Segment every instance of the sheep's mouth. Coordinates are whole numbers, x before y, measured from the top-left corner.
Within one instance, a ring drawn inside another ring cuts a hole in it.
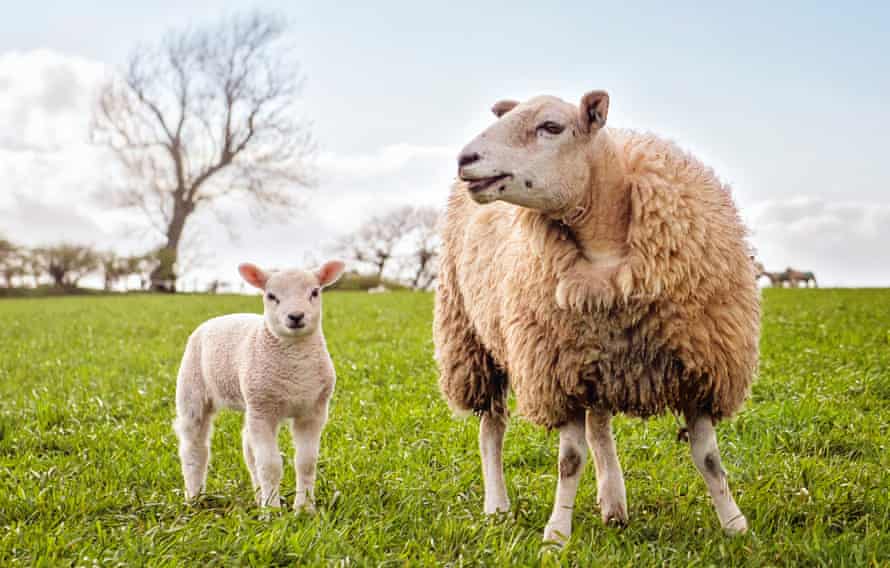
[[[302,329],[306,327],[306,324],[303,322],[297,322],[289,321],[284,325],[289,329],[294,330],[298,330]]]
[[[466,178],[462,178],[468,185],[468,190],[472,193],[478,193],[502,180],[510,177],[510,174],[504,174],[490,177],[472,179]]]

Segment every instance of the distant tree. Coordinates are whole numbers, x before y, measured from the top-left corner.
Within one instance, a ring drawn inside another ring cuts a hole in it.
[[[287,27],[279,18],[259,13],[225,20],[215,27],[169,33],[158,46],[134,51],[125,70],[102,89],[93,123],[93,141],[110,147],[131,177],[128,187],[111,190],[112,204],[140,209],[165,239],[150,277],[153,289],[172,289],[181,242],[187,222],[194,212],[227,195],[243,195],[256,213],[295,208],[299,189],[311,186],[307,163],[313,151],[308,125],[296,117],[302,80],[290,48],[283,41]]]
[[[14,278],[23,276],[24,271],[23,260],[23,251],[17,246],[6,238],[0,237],[0,271],[4,279],[5,286],[10,289],[14,284]]]
[[[393,257],[399,244],[410,230],[412,222],[412,207],[402,207],[385,214],[373,217],[367,221],[354,233],[341,237],[334,246],[334,251],[348,260],[352,260],[370,267],[378,280],[381,280],[388,264]]]
[[[55,286],[66,288],[74,288],[82,278],[96,269],[99,263],[98,255],[91,247],[71,244],[60,244],[55,246],[39,248],[34,250],[36,262],[42,272],[50,276]]]
[[[127,258],[119,256],[113,251],[107,251],[98,255],[98,261],[103,274],[104,289],[108,291],[112,290],[115,284],[126,277],[130,274]]]
[[[411,235],[409,239],[411,243],[411,250],[408,256],[408,263],[413,272],[411,279],[411,287],[420,290],[429,289],[436,280],[438,272],[438,257],[441,244],[439,233],[439,221],[442,213],[437,209],[432,207],[417,207],[412,210],[410,226],[411,226]]]

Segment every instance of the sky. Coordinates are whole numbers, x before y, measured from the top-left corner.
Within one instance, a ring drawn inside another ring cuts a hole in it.
[[[887,167],[890,82],[890,4],[879,2],[606,2],[297,2],[255,1],[53,2],[34,0],[4,8],[0,28],[0,233],[28,245],[75,241],[133,253],[160,242],[135,213],[110,209],[93,196],[113,178],[114,158],[88,142],[88,127],[97,89],[138,45],[156,43],[169,28],[214,24],[222,16],[254,8],[281,13],[291,22],[290,39],[307,80],[299,110],[311,123],[318,150],[316,159],[317,187],[308,193],[303,211],[285,220],[257,222],[236,202],[199,213],[187,234],[186,284],[217,278],[236,283],[238,262],[285,266],[324,256],[328,244],[372,215],[403,204],[443,206],[456,169],[455,158],[460,148],[494,120],[488,109],[496,100],[552,94],[576,103],[587,90],[607,89],[611,97],[609,125],[654,132],[693,152],[730,184],[761,260],[770,271],[793,267],[815,271],[822,285],[890,286],[890,171]],[[220,225],[219,217],[231,220],[228,230]]]

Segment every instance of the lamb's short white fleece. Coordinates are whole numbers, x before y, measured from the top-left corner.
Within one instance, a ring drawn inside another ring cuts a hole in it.
[[[176,401],[177,417],[174,426],[180,441],[180,454],[187,498],[194,498],[203,490],[206,478],[212,419],[220,408],[246,411],[243,438],[244,456],[260,505],[279,506],[279,489],[282,467],[277,441],[277,431],[281,421],[290,420],[296,451],[297,490],[294,508],[313,508],[315,472],[321,432],[327,419],[328,405],[335,383],[335,371],[327,349],[321,325],[321,288],[334,283],[343,270],[343,262],[331,261],[314,272],[294,270],[267,273],[252,265],[243,265],[238,269],[249,283],[264,290],[264,314],[235,314],[214,318],[201,324],[189,338],[178,376]]]

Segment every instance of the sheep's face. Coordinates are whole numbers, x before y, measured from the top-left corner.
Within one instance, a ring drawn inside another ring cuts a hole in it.
[[[580,108],[553,96],[537,97],[523,103],[502,100],[491,109],[499,119],[461,150],[458,160],[460,179],[466,182],[469,193],[476,202],[484,204],[499,200],[546,212],[559,212],[574,203],[579,193],[587,188],[590,180],[592,140],[605,124],[608,110],[608,95],[602,91],[593,91],[582,98]]]
[[[316,271],[290,270],[266,272],[251,264],[243,264],[239,266],[239,271],[247,283],[263,290],[264,316],[267,327],[275,335],[282,338],[295,338],[312,334],[320,327],[322,309],[322,289],[336,282],[342,273],[345,264],[340,261],[329,261]]]

